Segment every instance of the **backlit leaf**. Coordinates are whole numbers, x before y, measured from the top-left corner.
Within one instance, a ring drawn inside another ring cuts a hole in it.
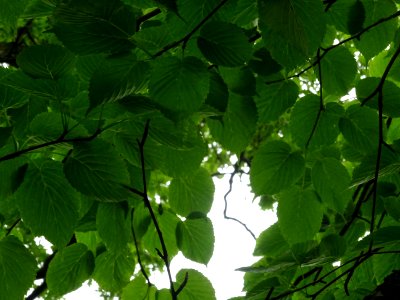
[[[283,192],[279,194],[278,209],[278,221],[282,234],[289,243],[293,244],[306,241],[312,239],[319,230],[321,225],[322,217],[323,213],[321,205],[315,192],[311,190],[303,190],[297,187],[294,187],[289,190]]]
[[[32,230],[36,235],[44,235],[47,239],[58,247],[62,247],[66,245],[71,237],[78,219],[77,202],[77,193],[71,186],[64,176],[61,163],[53,160],[43,161],[38,160],[30,164],[22,184],[19,188],[16,195],[19,208],[24,221]]]
[[[0,287],[1,291],[0,296],[0,300],[18,299],[22,299],[35,279],[36,274],[37,264],[34,257],[15,236],[9,236],[4,238],[0,242]]]
[[[250,173],[251,185],[254,192],[259,195],[266,194],[275,194],[290,187],[294,183],[303,175],[305,164],[304,158],[302,156],[299,152],[292,152],[290,146],[284,142],[280,141],[270,141],[272,142],[265,143],[258,151],[253,159],[253,164]]]

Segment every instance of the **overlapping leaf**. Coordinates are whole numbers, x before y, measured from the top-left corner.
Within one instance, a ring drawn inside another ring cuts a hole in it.
[[[150,79],[149,87],[149,91],[154,100],[165,108],[177,111],[193,111],[199,108],[204,102],[207,96],[209,88],[209,75],[206,66],[198,59],[194,57],[186,57],[182,59],[175,57],[170,57],[161,59],[155,63]]]
[[[46,276],[46,282],[52,295],[63,295],[80,287],[83,282],[87,280],[93,271],[94,267],[94,258],[92,254],[84,244],[77,243],[60,250],[51,261]]]
[[[0,300],[18,299],[22,299],[35,279],[37,266],[35,259],[32,255],[15,236],[9,236],[4,238],[0,242],[0,287],[1,291],[0,296]]]
[[[179,296],[181,300],[204,299],[214,300],[216,299],[215,295],[215,291],[212,285],[208,279],[201,273],[195,270],[191,269],[181,269],[176,276],[177,283],[182,283],[186,275],[190,278],[184,288]]]
[[[320,229],[323,213],[321,205],[315,192],[311,190],[303,190],[297,187],[292,188],[279,194],[278,210],[277,215],[278,213],[279,226],[284,237],[290,244],[294,244],[311,240]]]
[[[120,52],[133,46],[129,39],[135,31],[136,21],[135,15],[130,7],[125,5],[119,0],[104,0],[100,1],[94,0],[84,1],[75,0],[71,1],[62,1],[57,7],[55,11],[55,23],[53,29],[57,36],[64,44],[68,48],[73,52],[81,54],[95,54],[101,52]]]
[[[53,160],[38,160],[30,164],[22,184],[19,188],[16,195],[18,204],[23,220],[32,230],[37,235],[43,235],[51,242],[59,247],[65,246],[71,238],[78,220],[77,199],[77,193],[71,186],[64,176],[61,163]]]
[[[303,174],[305,166],[305,160],[299,152],[292,152],[292,151],[289,145],[282,141],[271,141],[263,145],[254,156],[250,176],[252,189],[257,195],[268,194],[275,194],[283,190],[288,188],[300,178]]]
[[[78,143],[74,145],[74,149],[65,162],[64,167],[64,172],[71,185],[84,194],[95,197],[100,200],[105,201],[120,201],[125,200],[128,194],[128,190],[122,186],[129,184],[129,176],[124,162],[119,156],[115,149],[109,144],[102,140],[98,139],[94,141]]]
[[[242,33],[240,28],[235,25],[218,21],[211,22],[208,22],[201,30],[200,35],[197,41],[198,46],[202,53],[210,62],[221,66],[232,67],[243,65],[245,62],[249,60],[252,54],[252,49],[250,44],[247,40],[245,35]]]
[[[204,214],[195,212],[188,216],[185,221],[179,223],[176,229],[177,243],[178,247],[182,252],[185,257],[192,260],[207,265],[212,256],[214,248],[214,240],[215,242],[213,227],[210,219]]]
[[[172,208],[179,214],[185,217],[195,211],[206,213],[208,213],[212,205],[214,193],[214,185],[208,173],[205,169],[201,168],[192,174],[189,174],[183,177],[179,177],[172,180],[170,187],[169,202]]]
[[[115,292],[119,291],[128,284],[135,268],[135,262],[133,257],[131,253],[127,250],[123,251],[120,251],[117,253],[106,251],[96,257],[95,263],[95,267],[93,277],[101,288],[111,291]]]
[[[259,24],[264,41],[273,58],[277,60],[282,65],[289,68],[293,68],[297,65],[304,63],[306,59],[314,54],[323,38],[325,31],[325,22],[322,1],[314,0],[308,0],[299,2],[287,0],[281,1],[258,0],[259,20]]]
[[[74,58],[73,54],[63,47],[56,45],[52,45],[37,45],[26,48],[21,52],[17,58],[17,62],[20,68],[26,73],[34,78],[57,79],[62,76],[71,72],[74,66]]]

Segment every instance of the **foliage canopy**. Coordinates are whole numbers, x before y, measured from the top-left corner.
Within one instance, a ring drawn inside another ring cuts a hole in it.
[[[94,279],[105,292],[126,299],[215,299],[214,289],[208,279],[197,271],[183,268],[173,280],[169,267],[171,259],[180,251],[191,260],[207,265],[213,253],[214,242],[213,225],[207,216],[213,201],[214,186],[212,179],[224,165],[233,165],[231,179],[249,170],[251,185],[261,209],[271,209],[276,202],[279,221],[259,235],[253,254],[261,257],[257,264],[239,269],[245,273],[244,296],[234,299],[344,299],[362,299],[368,295],[384,293],[388,281],[400,268],[400,62],[399,0],[103,0],[0,0],[0,192],[0,300],[34,299],[40,295],[50,298],[59,297],[77,288],[88,279]],[[147,277],[153,269],[166,267],[171,289],[157,290]],[[53,254],[48,254],[34,240],[42,235],[53,244]],[[237,163],[229,162],[236,155]]]

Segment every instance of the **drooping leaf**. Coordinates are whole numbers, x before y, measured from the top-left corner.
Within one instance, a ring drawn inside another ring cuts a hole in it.
[[[135,268],[135,262],[133,257],[131,253],[127,249],[124,251],[120,251],[116,253],[110,251],[106,251],[96,257],[95,264],[95,268],[93,273],[93,277],[101,288],[114,292],[118,292],[119,291],[128,284]]]
[[[282,235],[280,228],[278,223],[275,223],[267,229],[263,231],[257,239],[256,244],[253,255],[257,256],[276,257],[283,252],[289,249],[289,245],[288,244]]]
[[[180,299],[185,300],[201,299],[216,300],[215,292],[213,287],[209,280],[201,273],[195,270],[191,269],[181,269],[176,276],[176,280],[178,284],[182,283],[187,273],[187,275],[189,280],[182,291],[179,296]]]
[[[275,194],[283,190],[288,188],[300,178],[303,174],[305,166],[305,160],[299,152],[292,152],[292,151],[289,145],[282,141],[272,141],[264,144],[256,153],[254,157],[250,174],[251,185],[254,192],[259,195],[266,194]]]
[[[0,84],[0,109],[15,108],[21,107],[26,101],[27,101],[28,95],[15,89],[5,86],[7,85]]]
[[[236,93],[240,95],[247,96],[251,96],[255,95],[256,91],[256,79],[254,75],[249,67],[245,66],[240,68],[235,69],[223,67],[219,67],[219,71],[228,87],[231,92]]]
[[[326,54],[323,58],[321,62],[321,77],[323,89],[328,93],[334,95],[341,96],[346,94],[350,89],[357,73],[357,65],[353,55],[347,48],[341,46],[334,49]],[[319,74],[318,68],[316,68],[317,73]]]
[[[214,185],[210,176],[206,170],[202,168],[200,168],[192,174],[189,174],[183,177],[178,177],[172,180],[169,190],[169,202],[172,208],[179,214],[185,217],[195,211],[206,213],[208,213],[212,205],[214,193]]]
[[[362,107],[358,105],[352,105],[346,109],[346,113],[344,117],[340,119],[339,123],[339,127],[341,132],[348,143],[353,147],[359,151],[366,152],[370,152],[376,150],[376,147],[378,139],[378,117],[377,112],[369,108],[364,106]]]
[[[319,97],[311,94],[302,98],[295,104],[291,113],[290,126],[292,137],[297,144],[302,147],[306,147],[307,146],[312,147],[333,144],[339,134],[339,118],[343,115],[344,111],[343,107],[336,103],[327,103],[323,109],[321,106]]]
[[[94,259],[93,255],[84,244],[77,243],[60,250],[51,261],[46,275],[46,282],[52,295],[63,295],[74,290],[75,290],[81,286],[83,282],[87,280],[93,271],[94,267]]]
[[[201,29],[197,42],[198,46],[205,58],[209,60],[210,62],[220,66],[233,67],[242,65],[249,60],[252,54],[251,46],[246,37],[236,25],[219,21],[207,22]]]
[[[265,48],[260,48],[254,52],[253,57],[248,63],[249,67],[256,73],[259,75],[263,76],[267,76],[278,73],[282,68],[282,66],[274,60],[271,56],[270,52]]]
[[[18,18],[21,16],[24,11],[24,9],[29,2],[28,0],[13,1],[1,0],[0,3],[0,7],[2,8],[0,11],[0,23],[8,29],[9,28],[14,28],[16,27]]]
[[[39,160],[30,163],[22,185],[19,188],[16,195],[17,201],[23,220],[32,230],[37,235],[44,235],[47,239],[58,247],[62,247],[66,245],[71,237],[78,219],[77,200],[77,193],[71,186],[64,176],[61,163],[53,160]]]
[[[155,295],[156,289],[154,286],[148,286],[145,279],[142,275],[137,275],[128,285],[123,288],[122,296],[122,300],[129,300],[137,298],[140,299],[146,299],[146,297],[148,297],[152,300]]]
[[[292,81],[282,81],[282,82],[274,84],[267,85],[263,84],[258,88],[258,94],[255,98],[255,102],[256,104],[260,122],[266,122],[274,121],[280,117],[284,112],[294,104],[298,96],[299,90],[298,86]]]
[[[176,111],[184,111],[189,112],[194,111],[200,107],[204,102],[207,96],[209,88],[209,75],[205,64],[198,59],[190,56],[180,59],[175,57],[161,58],[154,66],[150,76],[149,90],[151,95],[155,101],[164,107]]]
[[[98,139],[90,142],[82,142],[74,145],[74,149],[64,163],[64,172],[70,184],[85,195],[93,196],[102,201],[120,201],[125,200],[128,194],[128,190],[121,185],[129,185],[129,176],[124,162],[119,156],[115,149],[109,144],[102,140]]]
[[[280,64],[290,69],[300,64],[304,63],[307,58],[314,55],[323,38],[325,31],[325,22],[322,1],[310,0],[300,2],[287,0],[280,1],[258,0],[259,20],[259,24],[264,42],[267,48],[271,53],[272,57]]]
[[[315,192],[311,190],[303,190],[298,187],[294,187],[279,194],[278,209],[278,221],[282,234],[288,242],[288,243],[293,244],[304,242],[313,238],[315,234],[319,231],[321,224],[323,213],[321,205]]]
[[[325,203],[329,208],[334,209],[339,212],[344,212],[345,209],[350,197],[348,190],[351,180],[347,170],[339,161],[333,158],[325,158],[318,161],[313,166],[311,175],[313,184],[323,203]]]
[[[7,236],[0,241],[0,287],[1,291],[0,296],[0,300],[18,299],[22,299],[32,285],[36,275],[37,264],[34,257],[15,236]]]
[[[210,219],[205,214],[194,212],[187,217],[185,221],[179,223],[176,230],[177,243],[178,247],[185,257],[194,261],[207,265],[211,258],[213,253],[215,240],[214,235],[213,226]]]
[[[110,251],[117,252],[124,249],[127,245],[131,238],[131,233],[129,225],[130,223],[130,217],[125,210],[121,204],[117,203],[100,203],[98,207],[96,219],[97,230],[99,235],[104,242],[106,246]]]
[[[74,58],[73,54],[61,46],[48,44],[50,45],[37,45],[25,48],[18,56],[17,59],[18,66],[27,74],[35,78],[52,79],[57,79],[62,76],[71,72],[74,66]]]
[[[62,43],[73,52],[81,54],[95,54],[101,52],[110,53],[119,52],[130,48],[133,46],[130,40],[131,35],[135,32],[136,20],[135,15],[131,8],[123,3],[119,0],[105,0],[99,1],[95,0],[91,0],[83,2],[78,0],[62,1],[57,7],[55,11],[55,22],[53,30]]]

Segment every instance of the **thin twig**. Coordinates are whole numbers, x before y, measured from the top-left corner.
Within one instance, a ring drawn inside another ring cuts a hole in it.
[[[152,284],[148,276],[141,259],[140,252],[137,239],[134,228],[133,224],[134,216],[134,208],[132,208],[131,211],[131,229],[132,235],[134,242],[135,247],[138,261],[142,275],[144,276],[147,282],[148,286],[152,286]]]
[[[137,18],[136,23],[136,31],[139,31],[141,26],[141,24],[155,16],[156,16],[161,13],[161,9],[160,8],[156,8],[148,13]]]
[[[171,273],[170,266],[169,257],[163,234],[161,230],[158,222],[151,205],[150,201],[148,197],[145,166],[144,148],[149,132],[150,120],[147,120],[145,126],[143,134],[141,140],[137,140],[139,148],[140,155],[142,176],[143,186],[143,200],[145,205],[149,212],[151,218],[154,225],[162,248],[162,252],[158,249],[156,249],[157,253],[163,261],[165,265],[167,272],[169,280],[170,286],[170,292],[173,300],[177,300],[177,293],[174,286]]]
[[[21,220],[19,217],[10,227],[10,229],[9,227],[6,233],[6,236],[8,236],[12,231],[19,223]]]
[[[325,108],[324,107],[323,99],[322,84],[322,74],[321,61],[320,56],[321,58],[320,50],[321,52],[320,47],[317,52],[318,69],[319,73],[318,76],[320,88],[319,91],[319,109],[315,120],[310,134],[305,146],[306,149],[308,149],[310,143],[312,138],[314,135],[318,125],[321,115]]]

